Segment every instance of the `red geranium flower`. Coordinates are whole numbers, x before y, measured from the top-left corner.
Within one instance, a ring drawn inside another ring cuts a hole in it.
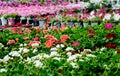
[[[93,35],[97,33],[95,31],[91,29],[91,26],[88,27],[88,32],[86,32],[90,35]]]
[[[108,39],[115,38],[117,36],[113,33],[108,33],[110,34],[106,34],[106,38]]]
[[[74,55],[77,53],[74,51],[72,51],[71,54]]]
[[[60,69],[58,71],[59,73],[63,73],[61,72],[64,70]]]
[[[106,46],[104,47],[109,48],[116,48],[117,46],[117,44],[116,43],[110,44],[109,43],[104,45]]]
[[[107,48],[111,48],[111,44],[107,43],[109,44],[105,44],[106,49]]]
[[[78,49],[80,50],[81,53],[83,50],[83,48]]]
[[[118,49],[117,54],[120,54],[120,50],[119,51]]]
[[[115,44],[114,42],[111,46],[111,48],[116,48],[117,46],[116,42]]]

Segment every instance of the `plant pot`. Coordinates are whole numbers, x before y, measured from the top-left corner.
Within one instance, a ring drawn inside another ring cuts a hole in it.
[[[39,27],[44,27],[44,24],[47,23],[43,20],[42,20],[40,21],[39,22]]]
[[[71,26],[69,27],[74,26],[74,22],[68,22],[68,26]]]
[[[29,19],[29,22],[28,20],[29,25],[33,25],[34,23],[33,19]]]
[[[120,24],[117,22],[112,22],[112,24],[116,25]]]
[[[35,26],[39,26],[39,20],[35,19],[36,20],[33,20]]]
[[[77,26],[80,24],[77,22],[75,22],[74,25]]]
[[[83,27],[85,27],[89,25],[89,22],[83,22]]]
[[[15,24],[20,22],[20,16],[17,16],[15,19]]]
[[[27,18],[23,17],[21,17],[20,20],[22,24],[23,25],[27,24]]]
[[[98,22],[91,22],[91,26],[93,26],[98,25]]]
[[[0,18],[0,26],[2,26],[2,22]]]
[[[7,23],[7,19],[6,19],[3,17],[1,17],[2,26],[5,26]]]
[[[56,25],[57,28],[60,28],[61,27],[61,23],[59,22],[57,22]]]
[[[20,22],[24,25],[27,23],[27,19],[24,19]]]

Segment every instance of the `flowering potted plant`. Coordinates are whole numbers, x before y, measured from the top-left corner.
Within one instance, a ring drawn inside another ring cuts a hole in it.
[[[20,22],[23,24],[21,25],[25,25],[27,22],[27,18],[23,16],[21,17],[20,18]]]
[[[91,21],[90,19],[91,25],[91,26],[98,25],[102,22],[102,19],[100,17],[97,17],[93,18]]]
[[[87,19],[84,19],[83,22],[83,26],[85,27],[89,25],[90,23],[91,22]]]

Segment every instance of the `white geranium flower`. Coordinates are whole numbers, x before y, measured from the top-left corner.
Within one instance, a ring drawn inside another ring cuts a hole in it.
[[[34,48],[33,53],[35,53],[39,50],[35,49]]]
[[[114,14],[114,16],[113,17],[115,21],[118,21],[120,19],[120,15],[118,14]]]
[[[65,47],[64,44],[59,45],[63,48]]]
[[[8,47],[4,47],[4,49],[8,49]]]
[[[4,46],[1,42],[0,45],[1,47],[5,47]]]
[[[24,46],[27,46],[26,42],[25,44],[24,42]]]
[[[18,51],[13,51],[8,54],[14,57],[21,57],[21,56]]]
[[[20,47],[24,46],[22,45],[24,44],[20,44]]]
[[[43,57],[46,58],[50,58],[50,56],[46,54],[44,54]]]
[[[7,72],[7,69],[3,68],[1,68],[0,71],[0,73]]]
[[[71,56],[73,54],[71,52],[67,52],[67,56]]]
[[[41,68],[43,66],[43,62],[42,64],[39,60],[35,60],[34,63],[36,68]]]
[[[42,59],[43,57],[39,54],[31,58],[33,60]]]
[[[97,4],[101,2],[103,0],[90,0],[91,3],[93,3]]]
[[[58,44],[57,43],[56,48],[60,48],[60,45]]]
[[[52,53],[51,51],[50,57],[59,56],[58,52],[54,51]]]
[[[64,48],[65,47],[64,44],[58,44],[57,43],[56,48]]]
[[[111,14],[106,14],[103,19],[103,21],[108,20],[112,19],[111,18]]]
[[[28,57],[27,56],[27,60],[24,60],[29,63],[32,62],[32,59]]]
[[[21,51],[24,53],[28,53],[30,50],[26,48],[25,48]]]
[[[71,47],[68,47],[64,50],[69,51],[73,51],[75,50]]]
[[[7,55],[3,58],[4,63],[5,62],[6,62],[10,60],[12,58]]]
[[[21,53],[22,52],[24,48],[19,48],[19,51],[17,52]]]
[[[55,47],[50,49],[52,51],[57,51],[59,49]]]
[[[75,60],[83,55],[77,54],[70,56],[67,60],[67,62],[72,61],[77,61]]]
[[[96,56],[92,54],[88,54],[85,56],[90,57],[94,57],[92,58],[96,57]]]
[[[56,57],[52,58],[59,61],[60,61],[60,58]]]
[[[77,64],[73,62],[71,63],[69,64],[71,64],[73,68],[79,68],[78,64]]]
[[[103,51],[107,48],[104,47],[99,50],[102,51]]]

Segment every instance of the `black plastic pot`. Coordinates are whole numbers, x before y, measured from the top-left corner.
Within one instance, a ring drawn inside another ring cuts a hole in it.
[[[31,18],[29,21],[30,26],[31,25],[35,23],[34,22]]]
[[[0,26],[2,26],[2,22],[0,18]]]
[[[39,20],[33,20],[34,24],[34,26],[39,26]]]
[[[24,25],[27,23],[27,19],[24,19],[20,22]]]
[[[112,22],[112,24],[116,25],[120,24],[117,22]]]
[[[19,22],[20,22],[20,16],[16,16],[15,19],[15,24]]]

